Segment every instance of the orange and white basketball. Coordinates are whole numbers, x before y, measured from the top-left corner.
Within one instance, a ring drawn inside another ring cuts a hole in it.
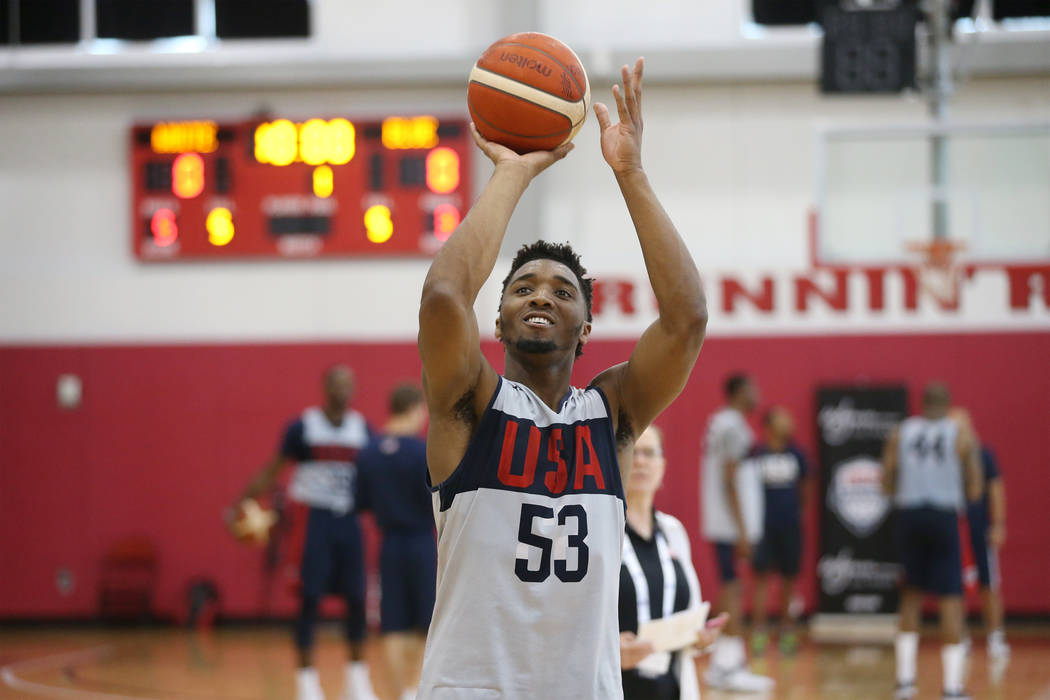
[[[479,133],[487,139],[504,145],[520,153],[541,150],[551,150],[573,138],[585,121],[591,102],[589,83],[582,63],[570,48],[555,38],[541,33],[528,32],[509,35],[492,44],[479,58],[470,72],[468,91],[468,108]]]

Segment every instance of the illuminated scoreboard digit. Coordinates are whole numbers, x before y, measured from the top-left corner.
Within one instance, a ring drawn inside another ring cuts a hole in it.
[[[452,233],[472,200],[471,141],[466,119],[441,119],[428,115],[406,115],[377,120],[361,120],[342,117],[295,120],[282,118],[233,122],[171,121],[131,126],[132,238],[134,254],[144,262],[215,258],[432,255]]]

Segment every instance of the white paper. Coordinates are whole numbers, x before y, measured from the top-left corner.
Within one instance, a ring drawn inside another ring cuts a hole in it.
[[[704,629],[710,606],[709,602],[702,602],[698,608],[686,610],[672,615],[668,617],[650,621],[640,625],[637,637],[641,640],[650,642],[653,646],[655,652],[676,651],[690,646],[696,642],[697,634]]]

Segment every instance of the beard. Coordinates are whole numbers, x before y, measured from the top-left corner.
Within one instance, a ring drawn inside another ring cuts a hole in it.
[[[520,338],[512,342],[513,346],[519,352],[527,354],[543,354],[553,352],[557,350],[557,346],[555,342],[551,340],[532,339]]]

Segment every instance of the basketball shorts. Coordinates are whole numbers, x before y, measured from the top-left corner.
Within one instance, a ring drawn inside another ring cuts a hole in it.
[[[338,514],[324,508],[310,508],[308,517],[300,570],[301,592],[304,597],[318,597],[330,594],[341,595],[349,601],[362,602],[365,594],[365,574],[361,528],[356,513]]]
[[[962,565],[958,518],[955,512],[931,507],[899,508],[896,513],[896,541],[899,559],[904,571],[905,584],[939,596],[962,595]]]
[[[437,548],[433,531],[413,532],[384,531],[380,557],[381,601],[381,631],[386,632],[420,631],[425,632],[429,628],[435,600],[436,584]]]
[[[970,540],[978,575],[980,586],[994,590],[998,590],[1000,581],[998,559],[996,550],[990,546],[987,537],[987,528],[976,522],[972,522],[969,532]]]
[[[786,523],[767,523],[763,537],[755,549],[752,565],[756,572],[765,573],[772,570],[788,578],[795,578],[800,571],[801,548],[801,528],[798,521]]]
[[[715,541],[714,545],[718,565],[720,580],[723,584],[737,580],[736,561],[736,548],[734,543],[720,542]]]

